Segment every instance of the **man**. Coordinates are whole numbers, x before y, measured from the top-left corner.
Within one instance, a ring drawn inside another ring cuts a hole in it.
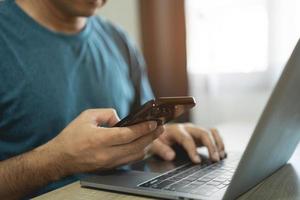
[[[187,152],[192,161],[196,163],[201,162],[195,148],[202,145],[207,147],[212,160],[217,161],[225,156],[223,142],[215,129],[207,131],[190,124],[174,124],[163,127],[157,126],[156,122],[147,122],[124,128],[106,128],[118,122],[118,116],[123,117],[127,115],[135,98],[134,84],[130,75],[130,66],[133,62],[141,77],[140,86],[140,99],[142,103],[153,97],[145,71],[144,64],[141,56],[122,31],[101,18],[93,16],[97,8],[103,6],[105,0],[6,0],[0,7],[0,178],[0,199],[13,199],[24,198],[43,193],[77,180],[81,173],[112,168],[118,166],[141,159],[149,151],[160,156],[164,159],[172,161],[175,157],[175,153],[171,146],[175,143],[179,143]]]

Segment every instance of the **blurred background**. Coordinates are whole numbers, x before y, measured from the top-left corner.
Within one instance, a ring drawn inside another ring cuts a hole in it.
[[[156,96],[193,95],[196,99],[198,104],[189,117],[193,122],[206,126],[213,126],[231,122],[253,124],[257,121],[279,76],[293,49],[300,36],[300,0],[162,0],[109,0],[105,6],[99,10],[99,15],[104,16],[127,31],[144,54],[147,63],[150,80]]]

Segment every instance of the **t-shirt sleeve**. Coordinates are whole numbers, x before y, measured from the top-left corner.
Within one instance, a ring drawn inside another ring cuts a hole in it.
[[[98,19],[103,26],[104,24],[106,31],[113,33],[111,35],[120,46],[119,45],[120,49],[124,52],[124,56],[131,68],[133,68],[134,72],[135,73],[139,73],[138,75],[140,78],[140,90],[140,103],[142,104],[154,98],[154,95],[149,81],[147,71],[147,67],[144,58],[142,54],[135,43],[133,41],[127,34],[126,32],[119,27],[112,24],[108,21],[104,19],[99,17]]]

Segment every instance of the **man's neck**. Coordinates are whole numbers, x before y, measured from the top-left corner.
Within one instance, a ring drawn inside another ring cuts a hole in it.
[[[36,21],[43,26],[54,32],[59,32],[67,34],[74,34],[80,32],[84,27],[88,18],[86,17],[71,16],[65,13],[61,10],[51,3],[51,0],[16,0],[17,5],[25,12]]]

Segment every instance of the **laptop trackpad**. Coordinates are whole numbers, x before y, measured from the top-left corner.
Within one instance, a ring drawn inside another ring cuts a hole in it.
[[[92,174],[94,175],[86,177],[82,179],[81,180],[81,184],[87,186],[89,185],[84,184],[85,181],[88,181],[90,183],[95,183],[101,185],[106,185],[126,187],[135,187],[139,184],[155,177],[159,175],[161,173],[154,173],[150,172],[146,173],[139,171],[130,170],[124,169],[115,169],[117,170],[108,171],[97,174]],[[107,187],[101,187],[105,189]]]

